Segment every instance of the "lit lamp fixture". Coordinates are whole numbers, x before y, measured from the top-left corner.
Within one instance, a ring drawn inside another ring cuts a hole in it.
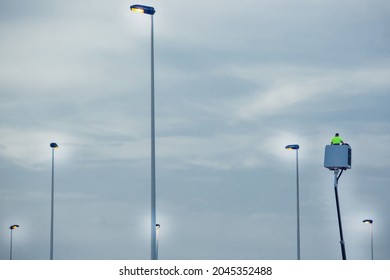
[[[143,13],[151,15],[154,15],[155,13],[155,9],[153,7],[147,6],[136,4],[131,6],[130,7],[131,11],[137,12],[139,13]]]
[[[13,225],[9,227],[11,231],[10,246],[10,260],[14,259],[13,258],[13,230],[19,227],[19,225],[15,225],[17,224]]]
[[[297,144],[290,144],[292,145],[287,145],[285,148],[289,150],[298,150],[299,149],[299,145]]]
[[[370,226],[370,232],[371,248],[371,259],[374,260],[373,244],[373,227],[372,229],[373,220],[371,219],[367,219],[363,220],[363,223],[369,224]]]
[[[139,13],[147,14],[151,16],[151,259],[156,261],[157,257],[156,238],[157,240],[156,231],[156,188],[155,155],[155,113],[154,90],[155,86],[154,85],[154,24],[153,20],[155,12],[155,9],[152,7],[137,4],[130,6],[130,10]]]
[[[298,159],[298,155],[299,145],[297,144],[286,145],[285,149],[290,150],[295,150],[296,152],[296,197],[297,217],[297,260],[300,260],[300,218],[299,199],[299,178]]]
[[[50,147],[54,149],[58,149],[59,148],[57,144],[55,143],[50,143]]]

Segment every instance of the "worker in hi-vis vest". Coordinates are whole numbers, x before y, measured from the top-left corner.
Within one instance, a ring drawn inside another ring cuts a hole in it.
[[[339,135],[339,133],[336,133],[334,137],[333,137],[331,141],[331,145],[339,145],[344,144],[343,140],[342,139]]]

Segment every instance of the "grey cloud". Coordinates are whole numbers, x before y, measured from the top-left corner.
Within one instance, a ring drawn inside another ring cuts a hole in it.
[[[286,144],[298,143],[300,163],[302,259],[341,259],[331,172],[323,168],[323,150],[335,132],[339,132],[353,148],[353,168],[342,175],[340,185],[340,194],[348,257],[352,259],[367,259],[366,229],[360,220],[372,217],[378,226],[375,237],[377,259],[389,259],[389,244],[386,233],[390,226],[385,217],[387,212],[389,152],[388,68],[389,62],[387,29],[389,6],[386,1],[319,1],[244,1],[240,10],[235,2],[215,1],[182,2],[173,0],[166,2],[147,1],[143,4],[155,6],[155,39],[158,222],[162,225],[159,254],[162,259],[292,259],[296,258],[295,213],[295,156],[284,148]],[[82,2],[16,1],[2,4],[1,29],[8,30],[1,39],[0,142],[0,231],[6,231],[10,223],[19,222],[22,226],[15,237],[15,257],[19,259],[48,259],[51,155],[49,143],[56,140],[61,148],[56,151],[56,219],[55,256],[59,259],[149,259],[150,117],[150,18],[130,13],[127,1]],[[7,259],[8,239],[0,233],[0,258]],[[212,9],[199,9],[205,5]]]

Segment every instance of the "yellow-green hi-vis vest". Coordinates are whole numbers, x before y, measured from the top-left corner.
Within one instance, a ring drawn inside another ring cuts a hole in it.
[[[333,137],[331,143],[334,145],[338,145],[342,142],[343,142],[342,138],[338,137],[334,137],[334,139]]]

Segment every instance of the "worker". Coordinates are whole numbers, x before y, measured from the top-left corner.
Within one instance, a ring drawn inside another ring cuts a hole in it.
[[[344,144],[343,140],[342,139],[339,135],[339,133],[336,133],[334,137],[333,137],[331,141],[331,145],[339,145]]]

